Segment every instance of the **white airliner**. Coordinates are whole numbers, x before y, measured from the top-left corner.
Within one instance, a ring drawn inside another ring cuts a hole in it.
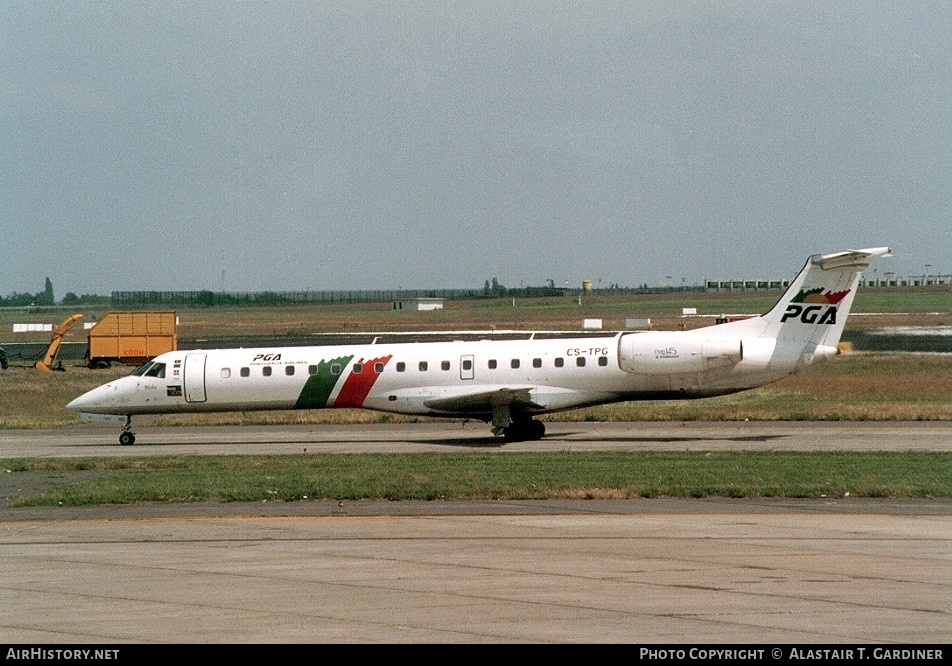
[[[892,252],[886,247],[812,256],[776,305],[765,315],[687,331],[653,331],[526,333],[519,339],[494,339],[488,332],[483,339],[444,341],[175,351],[161,354],[128,375],[79,396],[66,406],[76,412],[126,416],[119,444],[132,445],[131,416],[140,414],[329,408],[359,408],[410,415],[477,419],[492,423],[492,433],[509,441],[541,439],[546,428],[534,415],[620,401],[701,398],[742,391],[770,383],[837,354],[839,340],[863,271],[872,260]]]

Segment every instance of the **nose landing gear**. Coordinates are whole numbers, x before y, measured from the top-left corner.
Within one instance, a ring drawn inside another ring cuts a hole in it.
[[[135,442],[135,435],[131,431],[131,427],[132,415],[126,415],[126,420],[119,438],[119,444],[123,446],[132,446]]]

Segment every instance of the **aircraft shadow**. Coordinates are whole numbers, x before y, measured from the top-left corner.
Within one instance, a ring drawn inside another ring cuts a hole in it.
[[[574,444],[584,441],[588,441],[596,443],[627,443],[643,445],[655,443],[660,444],[683,443],[688,444],[706,442],[757,443],[766,443],[772,440],[786,438],[786,435],[754,435],[730,437],[593,437],[590,432],[571,432],[547,435],[542,438],[541,442],[563,441],[568,444]],[[405,441],[416,444],[428,444],[446,446],[481,448],[502,448],[511,443],[494,437],[474,439],[470,438],[434,439],[414,439],[408,438],[400,441]],[[584,435],[586,440],[572,439],[577,435]]]
[[[631,444],[640,446],[682,444],[688,445],[707,442],[743,443],[762,444],[774,440],[786,438],[787,435],[752,435],[717,437],[703,436],[595,436],[589,431],[549,433],[537,442],[544,443],[563,442],[568,446],[585,442],[596,444]],[[275,445],[279,446],[300,445],[305,453],[309,447],[313,447],[313,452],[319,452],[322,445],[348,445],[350,441],[335,441],[292,438],[263,438],[259,440],[226,442],[213,439],[206,441],[184,441],[154,440],[143,437],[131,449],[139,447],[165,447],[172,448],[199,445],[228,445],[240,450],[244,446]],[[509,445],[514,444],[493,436],[464,436],[447,438],[431,438],[379,437],[372,440],[381,444],[403,442],[415,445],[429,445],[445,447],[479,449],[501,449]],[[103,446],[106,442],[92,445],[85,443],[64,446],[83,448]],[[531,445],[534,441],[530,440],[526,444]],[[364,442],[352,442],[359,445]],[[580,436],[585,439],[575,439]]]

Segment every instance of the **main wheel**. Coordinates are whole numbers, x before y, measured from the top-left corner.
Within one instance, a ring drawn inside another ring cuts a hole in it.
[[[546,428],[542,422],[532,419],[527,420],[514,421],[504,429],[503,433],[506,441],[513,442],[542,439]]]
[[[119,437],[119,441],[120,445],[125,446],[132,446],[135,442],[135,435],[131,432],[122,432]]]
[[[536,440],[540,439],[544,436],[545,432],[545,426],[543,422],[535,420],[532,420],[530,423],[529,434],[531,439]]]

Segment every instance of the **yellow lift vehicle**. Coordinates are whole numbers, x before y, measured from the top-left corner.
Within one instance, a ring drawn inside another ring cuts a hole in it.
[[[65,334],[75,323],[83,318],[83,314],[73,314],[54,328],[51,342],[43,359],[36,362],[35,368],[42,371],[61,370],[63,369],[61,364],[57,364],[57,359],[63,339]]]

